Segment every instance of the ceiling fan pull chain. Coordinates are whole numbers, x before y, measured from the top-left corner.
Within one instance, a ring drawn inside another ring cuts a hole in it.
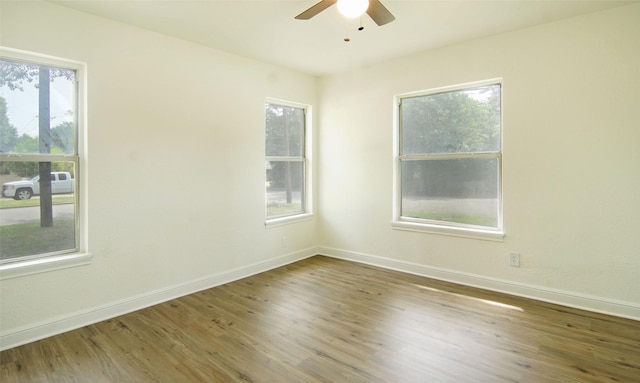
[[[350,42],[349,31],[349,24],[348,20],[345,20],[344,26],[345,30],[345,36],[343,40],[346,42]]]

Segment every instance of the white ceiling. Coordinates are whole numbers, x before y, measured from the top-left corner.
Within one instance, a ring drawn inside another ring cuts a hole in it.
[[[362,19],[364,31],[357,31],[360,21],[346,19],[338,13],[335,5],[307,21],[293,19],[297,15],[320,0],[297,0],[293,1],[273,0],[96,0],[49,0],[59,4],[246,57],[268,62],[315,75],[322,75],[354,69],[387,59],[451,44],[465,40],[482,37],[628,4],[639,1],[589,0],[505,0],[499,1],[477,0],[381,0],[397,19],[379,28],[366,14]],[[352,41],[344,43],[343,38],[348,35]]]

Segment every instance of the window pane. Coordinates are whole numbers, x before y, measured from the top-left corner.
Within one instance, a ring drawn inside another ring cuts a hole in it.
[[[500,148],[500,110],[501,106],[500,97],[500,84],[493,85],[408,98],[403,99],[401,105],[401,155],[451,153],[490,152],[498,152]]]
[[[75,105],[75,87],[76,73],[72,70],[1,59],[0,64],[0,153],[43,154],[76,154],[75,135],[76,110]]]
[[[304,162],[300,161],[266,161],[266,176],[267,174],[266,194],[267,216],[269,217],[296,214],[304,212],[303,206],[304,170]]]
[[[499,206],[498,179],[499,171],[497,158],[467,159],[413,160],[401,161],[401,176],[402,180],[401,193],[401,216],[482,226],[497,227]]]
[[[303,109],[272,104],[265,104],[266,112],[266,155],[280,157],[300,157],[304,156],[304,126],[305,118]]]
[[[56,162],[0,162],[2,186],[2,196],[0,203],[0,263],[8,262],[17,257],[34,257],[48,253],[68,252],[76,250],[75,206],[76,198],[74,181],[75,167],[73,162],[60,161]],[[45,182],[40,182],[40,174],[51,173],[50,186]],[[50,193],[45,192],[50,187]]]

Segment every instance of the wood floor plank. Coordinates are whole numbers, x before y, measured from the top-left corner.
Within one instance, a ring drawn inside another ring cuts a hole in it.
[[[453,284],[365,265],[317,256],[296,263],[151,307],[0,353],[0,379],[3,383],[24,382],[299,382],[310,383],[333,382],[401,383],[424,382],[518,382],[522,383],[557,382],[640,382],[640,322],[608,316]]]

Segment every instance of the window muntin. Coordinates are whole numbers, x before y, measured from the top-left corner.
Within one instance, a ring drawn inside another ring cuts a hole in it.
[[[0,58],[0,171],[4,192],[0,204],[4,205],[0,213],[0,265],[75,252],[80,250],[80,241],[78,216],[78,171],[80,158],[78,148],[79,97],[78,74],[80,66],[54,59],[3,49]],[[18,209],[22,213],[29,212],[27,219],[20,219],[14,214]],[[68,172],[70,177],[63,173],[56,179],[51,172]],[[4,194],[21,196],[25,200],[16,200]],[[23,189],[17,195],[13,189]],[[12,208],[12,206],[26,206],[30,207]]]
[[[501,82],[494,82],[466,85],[408,95],[399,98],[398,164],[396,170],[399,176],[396,221],[403,221],[434,226],[502,232],[501,197]]]
[[[266,123],[265,146],[266,159],[265,163],[266,177],[266,214],[267,220],[277,218],[304,214],[306,210],[305,186],[306,180],[306,131],[305,127],[306,119],[306,108],[267,102],[265,106],[265,119]]]

